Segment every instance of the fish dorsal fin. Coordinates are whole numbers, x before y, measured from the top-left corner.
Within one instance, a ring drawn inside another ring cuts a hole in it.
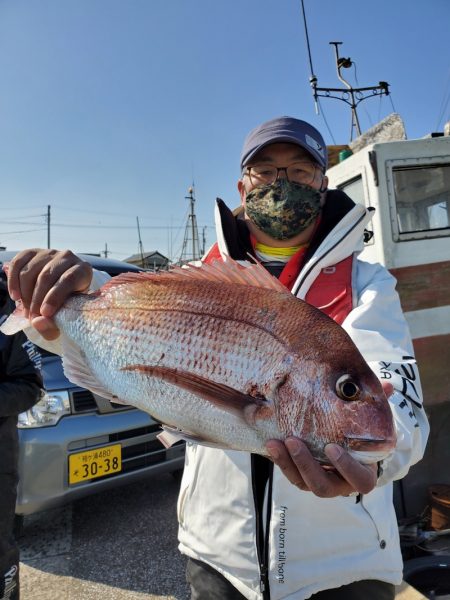
[[[188,264],[181,267],[176,266],[165,272],[151,273],[145,272],[120,274],[103,286],[102,291],[119,285],[134,283],[141,283],[147,280],[152,281],[159,279],[188,278],[192,280],[237,284],[273,290],[290,295],[290,293],[284,285],[267,271],[260,263],[253,263],[245,261],[237,262],[228,257],[224,261],[216,260],[211,263]]]

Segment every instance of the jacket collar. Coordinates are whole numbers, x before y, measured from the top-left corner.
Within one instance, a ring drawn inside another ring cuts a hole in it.
[[[247,260],[249,254],[254,255],[249,232],[244,220],[235,215],[220,198],[217,198],[215,212],[216,231],[219,250],[222,256],[230,256],[236,260]],[[322,210],[322,216],[320,224],[309,246],[305,260],[308,261],[316,252],[326,238],[355,207],[355,203],[341,190],[328,190],[325,204]]]

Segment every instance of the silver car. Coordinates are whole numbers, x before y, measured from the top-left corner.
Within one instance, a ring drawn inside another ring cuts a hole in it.
[[[42,371],[46,392],[42,400],[28,411],[19,415],[19,471],[20,477],[16,510],[17,515],[25,515],[60,505],[87,495],[139,480],[151,474],[168,471],[177,472],[183,468],[184,458],[184,443],[180,443],[166,450],[156,437],[161,430],[159,424],[149,415],[135,408],[113,403],[69,382],[63,374],[61,359],[57,356],[42,350]],[[127,263],[88,255],[79,255],[96,269],[105,271],[114,276],[122,272],[141,270]],[[11,259],[15,253],[2,251],[0,255],[0,266]]]

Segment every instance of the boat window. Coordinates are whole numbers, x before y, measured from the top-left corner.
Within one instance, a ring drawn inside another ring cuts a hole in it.
[[[339,185],[338,188],[346,193],[355,203],[360,204],[364,206],[366,205],[365,201],[364,188],[363,184],[362,175],[355,178],[344,183]],[[365,245],[374,243],[373,228],[371,220],[364,232],[364,241]]]
[[[433,232],[445,234],[445,229],[450,229],[450,164],[437,165],[394,167],[393,172],[393,177],[398,230],[400,235],[423,232]]]
[[[364,192],[362,178],[363,177],[359,176],[338,186],[338,190],[339,189],[343,191],[356,203],[362,204],[364,207],[365,203]]]

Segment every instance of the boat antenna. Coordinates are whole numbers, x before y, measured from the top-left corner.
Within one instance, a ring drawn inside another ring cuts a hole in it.
[[[304,4],[304,0],[301,1],[303,17],[310,69],[310,77],[309,79],[313,92],[316,114],[319,114],[319,97],[332,98],[346,102],[351,108],[351,127],[350,140],[353,140],[353,132],[355,128],[358,136],[362,134],[356,107],[363,101],[371,97],[382,96],[389,96],[389,84],[381,80],[377,86],[361,87],[353,88],[349,82],[344,79],[341,72],[342,68],[349,68],[354,64],[351,58],[339,57],[339,46],[343,42],[330,42],[335,48],[335,55],[338,79],[347,87],[343,88],[318,87],[318,81],[317,77],[314,73],[312,61],[309,37]]]
[[[309,78],[310,83],[313,88],[317,85],[317,77],[315,76],[312,61],[311,51],[309,37],[307,24],[304,4],[304,0],[301,0],[303,19],[304,23],[305,33],[306,40],[308,53],[310,68],[310,80]],[[314,96],[315,100],[315,104],[316,114],[319,114],[318,105],[316,96]]]
[[[384,96],[389,96],[389,84],[381,80],[377,86],[373,86],[353,88],[351,84],[345,80],[341,72],[342,68],[349,68],[354,64],[351,58],[339,57],[339,47],[343,42],[329,42],[335,49],[335,56],[338,79],[347,87],[343,88],[326,88],[318,87],[316,82],[312,83],[314,99],[316,103],[318,97],[324,97],[337,99],[343,101],[349,105],[351,109],[351,127],[350,140],[353,140],[353,133],[355,128],[358,136],[362,134],[357,111],[357,106],[363,101],[371,97]]]

